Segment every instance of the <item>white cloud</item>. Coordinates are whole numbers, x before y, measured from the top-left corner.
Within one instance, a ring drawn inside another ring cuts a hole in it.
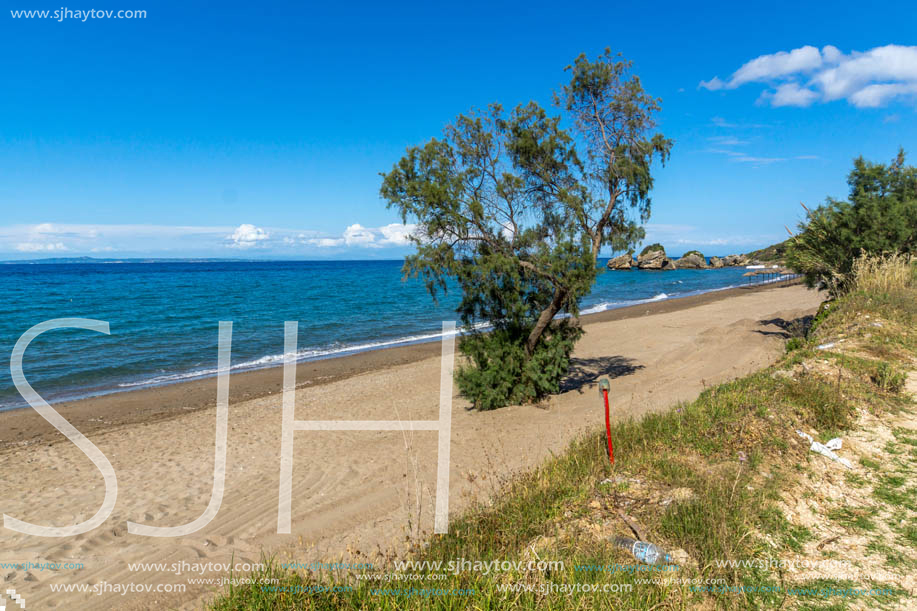
[[[514,238],[515,231],[511,223],[505,221],[502,225],[501,233],[505,239],[512,241]]]
[[[822,48],[822,57],[824,61],[828,63],[835,64],[839,63],[843,57],[843,53],[837,48],[832,45],[828,45]]]
[[[708,81],[702,81],[699,83],[699,87],[712,91],[716,91],[727,87],[727,84],[722,81],[719,77],[714,77]]]
[[[743,151],[728,149],[721,149],[713,148],[706,151],[707,152],[719,154],[728,156],[733,161],[743,163],[748,163],[756,165],[766,165],[779,162],[786,161],[786,158],[780,157],[766,157],[751,155]]]
[[[884,106],[895,97],[912,95],[917,94],[917,82],[907,84],[875,84],[869,85],[851,95],[850,100],[856,107],[877,107]]]
[[[259,243],[269,240],[270,234],[263,229],[250,224],[243,224],[237,227],[231,235],[227,236],[227,239],[232,241],[230,247],[235,248],[246,249],[259,246]]]
[[[642,244],[650,244],[658,241],[667,248],[671,247],[675,254],[679,252],[675,247],[713,247],[713,252],[704,254],[724,254],[742,251],[744,245],[753,244],[767,244],[775,242],[774,236],[732,235],[725,236],[719,235],[712,235],[701,227],[690,225],[649,223],[644,226],[647,235]]]
[[[717,77],[700,83],[700,87],[710,90],[733,89],[748,83],[762,82],[772,86],[758,99],[769,102],[773,106],[808,106],[816,102],[827,102],[842,99],[859,108],[884,106],[896,99],[917,98],[917,46],[906,46],[890,44],[863,52],[853,51],[846,55],[830,44],[819,50],[812,46],[760,56],[745,63],[725,81]]]
[[[787,52],[781,52],[760,56],[746,63],[735,72],[726,87],[732,89],[749,82],[766,81],[793,74],[810,72],[820,67],[823,62],[822,56],[818,49],[812,46],[806,46]]]
[[[307,244],[323,248],[339,247],[344,245],[344,238],[312,238],[306,241]]]
[[[748,144],[748,142],[732,136],[715,136],[707,138],[709,141],[716,144],[720,146],[736,146]]]
[[[695,226],[675,224],[648,223],[643,226],[649,235],[649,233],[663,237],[680,234],[687,232],[691,232],[697,229]]]
[[[417,226],[413,224],[392,223],[378,228],[365,227],[357,222],[348,226],[340,236],[317,236],[303,239],[302,243],[321,248],[355,247],[366,248],[400,247],[409,246],[411,243],[409,239],[417,230]]]
[[[93,225],[77,225],[46,223],[41,223],[36,225],[28,227],[27,231],[31,238],[35,239],[50,238],[87,239],[95,239],[100,235],[97,227]]]
[[[679,238],[672,241],[674,244],[684,245],[688,244],[693,245],[716,246],[728,245],[736,243],[736,238],[709,238],[687,239],[683,239]]]
[[[41,252],[59,252],[68,250],[66,246],[61,242],[51,243],[39,243],[29,242],[27,243],[21,243],[16,245],[16,250],[20,252],[32,253]]]
[[[418,227],[414,224],[409,224],[393,223],[379,228],[379,230],[383,236],[383,243],[388,244],[401,246],[410,244],[410,238]]]
[[[746,155],[742,154],[734,157],[735,161],[743,163],[749,163],[757,165],[767,165],[779,162],[786,161],[786,158],[778,157],[765,157]]]
[[[393,223],[379,227],[367,227],[355,222],[336,235],[313,230],[266,227],[247,223],[235,227],[223,226],[115,225],[40,223],[38,224],[0,226],[0,253],[29,253],[68,252],[77,255],[104,253],[117,253],[123,256],[222,256],[227,247],[242,250],[257,250],[262,256],[271,252],[283,253],[284,256],[306,254],[315,249],[347,248],[358,249],[409,248],[409,238],[417,229],[416,225]]]
[[[356,245],[363,246],[375,246],[375,234],[369,229],[365,228],[357,222],[347,227],[343,235],[343,240],[347,246],[352,246]]]
[[[751,154],[743,150],[727,147],[734,146],[741,146],[748,143],[737,139],[715,137],[709,139],[724,148],[707,148],[704,152],[717,154],[726,156],[732,161],[740,163],[746,163],[758,166],[762,166],[787,161],[789,157],[770,157]],[[800,154],[791,158],[798,160],[812,160],[819,159],[819,156],[808,154]]]
[[[46,252],[67,251],[77,254],[114,252],[147,253],[167,253],[172,257],[196,249],[222,249],[227,234],[234,230],[229,227],[106,224],[74,224],[45,222],[36,224],[0,226],[0,252]]]
[[[817,92],[805,87],[801,87],[796,83],[790,82],[778,86],[771,96],[762,97],[762,99],[770,98],[771,105],[776,107],[787,106],[805,107],[809,106],[817,100],[819,96]]]
[[[873,83],[913,85],[917,84],[917,46],[886,45],[863,53],[853,52],[848,56],[841,55],[838,64],[820,73],[813,79],[824,91],[826,100],[849,98]]]

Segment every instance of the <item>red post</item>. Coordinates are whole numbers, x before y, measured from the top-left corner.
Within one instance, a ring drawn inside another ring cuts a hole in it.
[[[609,459],[611,464],[614,464],[613,446],[611,436],[609,406],[608,393],[610,389],[610,382],[606,379],[602,379],[599,384],[599,388],[604,398],[605,412],[606,433]]]

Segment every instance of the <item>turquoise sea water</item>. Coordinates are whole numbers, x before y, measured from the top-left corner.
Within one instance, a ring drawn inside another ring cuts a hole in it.
[[[110,336],[83,330],[52,330],[34,340],[25,355],[24,372],[31,385],[49,402],[213,375],[216,366],[218,321],[233,320],[232,364],[235,371],[275,365],[282,361],[284,320],[299,320],[299,346],[301,359],[325,358],[361,350],[438,339],[442,320],[455,320],[456,294],[451,294],[435,305],[419,280],[401,281],[401,261],[327,261],[323,262],[256,262],[29,264],[0,264],[0,360],[0,409],[26,406],[10,380],[9,357],[16,341],[29,327],[50,319],[73,317],[97,319],[110,322]],[[743,284],[743,268],[711,270],[603,272],[592,292],[581,304],[586,313],[647,301],[673,298]]]

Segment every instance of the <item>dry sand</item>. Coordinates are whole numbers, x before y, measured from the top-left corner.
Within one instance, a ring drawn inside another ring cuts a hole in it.
[[[107,609],[198,608],[219,586],[187,583],[198,576],[167,571],[130,571],[127,563],[254,563],[270,552],[281,562],[334,561],[358,552],[371,561],[378,550],[397,548],[407,537],[432,532],[437,434],[430,432],[296,432],[295,437],[291,535],[277,535],[281,369],[232,376],[226,486],[221,512],[201,532],[175,539],[156,539],[127,534],[126,521],[162,526],[182,525],[199,517],[211,495],[215,425],[215,383],[210,380],[86,400],[58,408],[105,453],[117,472],[119,495],[112,517],[96,530],[71,538],[37,538],[0,528],[0,562],[80,562],[83,569],[0,569],[3,589],[15,588],[33,609]],[[706,386],[741,376],[771,363],[784,347],[780,323],[813,313],[822,297],[800,286],[727,291],[600,314],[585,319],[587,334],[576,348],[574,370],[563,392],[539,406],[517,406],[484,413],[467,411],[467,401],[454,395],[451,455],[451,509],[454,516],[473,496],[491,494],[511,473],[536,466],[550,454],[560,452],[578,433],[602,427],[603,410],[594,385],[598,376],[612,377],[613,417],[628,418],[694,398]],[[300,365],[297,419],[430,420],[437,419],[440,368],[438,343],[383,351]],[[66,525],[85,520],[96,512],[105,493],[101,476],[89,460],[30,409],[0,414],[0,466],[4,475],[0,496],[3,514],[42,525]],[[185,584],[185,593],[53,594],[50,584],[104,584]],[[204,578],[224,577],[223,572],[206,572]]]

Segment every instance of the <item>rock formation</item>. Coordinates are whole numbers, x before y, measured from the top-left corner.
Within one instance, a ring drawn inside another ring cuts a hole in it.
[[[632,256],[629,252],[610,259],[607,264],[608,269],[615,270],[630,270],[634,265],[634,261]]]
[[[744,255],[733,254],[726,256],[723,260],[725,266],[743,266],[748,265],[748,258]]]
[[[698,251],[690,251],[675,262],[678,269],[706,269],[708,266],[705,257]]]
[[[644,250],[637,259],[637,266],[641,269],[663,269],[669,260],[666,256],[664,249],[660,248],[658,249]]]

